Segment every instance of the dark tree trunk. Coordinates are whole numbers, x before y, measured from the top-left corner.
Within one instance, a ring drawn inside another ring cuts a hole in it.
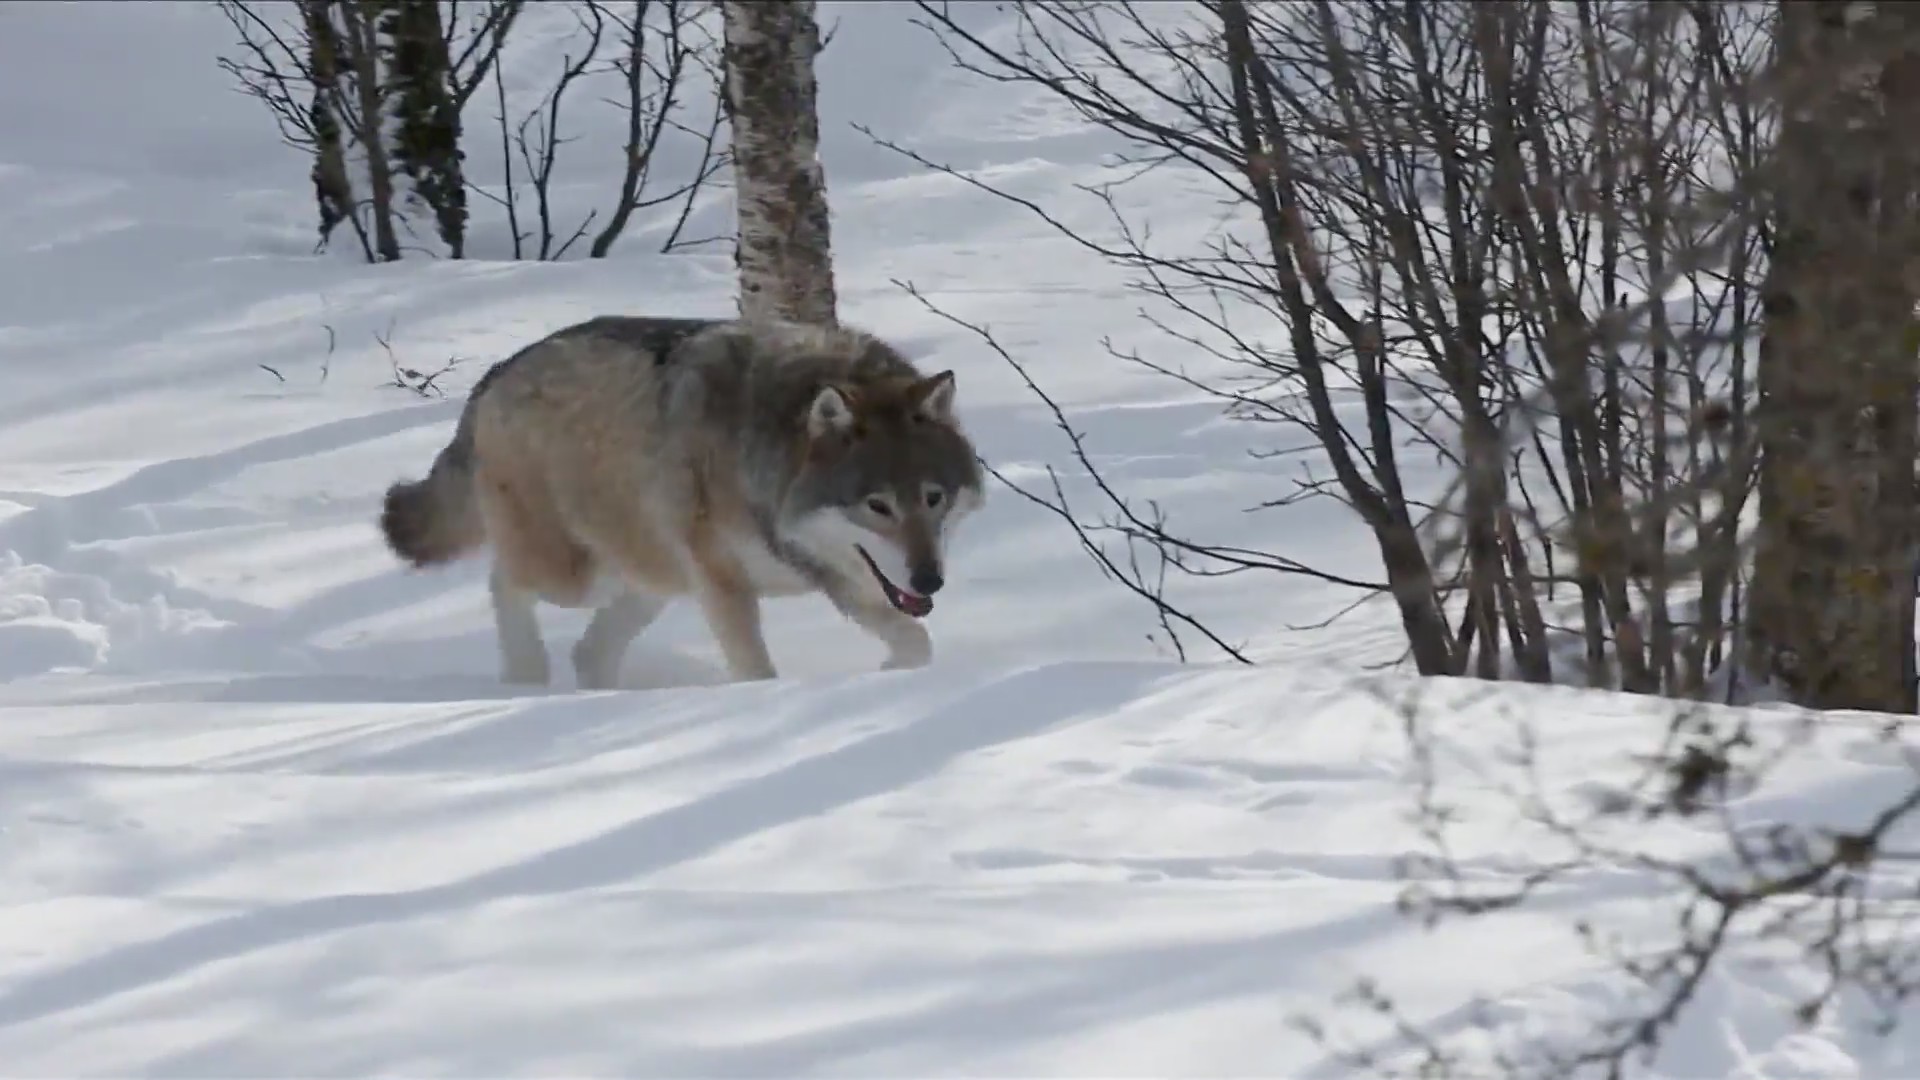
[[[308,114],[313,133],[313,164],[310,174],[315,190],[319,220],[319,246],[324,249],[336,227],[344,220],[353,226],[367,259],[372,260],[371,246],[355,210],[355,194],[346,156],[347,137],[335,102],[340,91],[341,45],[329,10],[335,0],[302,0],[300,8],[307,44],[312,93]]]
[[[1811,707],[1913,712],[1916,693],[1910,677],[1914,644],[1916,340],[1910,267],[1917,252],[1914,201],[1920,190],[1913,135],[1920,117],[1913,78],[1920,16],[1908,5],[1873,4],[1873,14],[1847,19],[1855,4],[1794,0],[1781,4],[1777,43],[1782,118],[1774,172],[1775,240],[1763,295],[1766,328],[1761,348],[1756,432],[1762,449],[1749,659],[1754,675],[1772,678],[1794,701]]]
[[[395,123],[393,129],[393,162],[412,184],[412,195],[434,215],[436,230],[452,258],[462,258],[468,213],[463,168],[460,109],[455,100],[448,38],[443,28],[439,3],[404,0],[390,7],[381,26],[391,45],[389,78]]]

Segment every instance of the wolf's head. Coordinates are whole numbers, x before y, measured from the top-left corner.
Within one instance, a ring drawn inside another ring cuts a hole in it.
[[[931,597],[944,584],[944,541],[955,525],[982,503],[984,491],[973,447],[956,423],[953,405],[955,382],[951,370],[922,378],[904,377],[854,386],[826,385],[813,396],[806,416],[804,461],[787,499],[788,534],[808,553],[833,566],[861,565],[893,608],[919,618],[933,610]]]

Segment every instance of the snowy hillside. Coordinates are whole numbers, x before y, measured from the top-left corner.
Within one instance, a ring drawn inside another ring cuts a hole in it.
[[[1372,976],[1436,1035],[1465,1036],[1485,997],[1498,1040],[1589,1028],[1622,994],[1568,927],[1575,913],[1631,931],[1672,925],[1657,882],[1622,868],[1580,874],[1524,912],[1427,930],[1395,913],[1395,859],[1417,848],[1400,702],[1442,731],[1464,819],[1454,855],[1484,880],[1514,879],[1535,843],[1501,790],[1518,720],[1546,721],[1541,777],[1558,798],[1586,800],[1660,738],[1662,711],[1610,694],[1419,681],[1370,672],[1402,649],[1387,606],[1314,628],[1352,599],[1342,588],[1295,575],[1180,582],[1176,595],[1263,662],[1173,664],[1143,603],[1101,577],[1055,518],[1002,489],[967,523],[932,620],[937,662],[919,673],[875,673],[880,648],[815,599],[770,602],[766,617],[780,682],[722,688],[714,643],[691,608],[674,607],[634,646],[621,692],[513,692],[498,684],[480,562],[429,574],[403,572],[373,528],[379,492],[427,465],[485,366],[545,332],[596,313],[728,314],[734,267],[722,252],[537,263],[414,259],[377,267],[314,253],[307,167],[215,65],[229,32],[210,6],[41,4],[0,13],[0,877],[0,1073],[25,1076],[714,1075],[1353,1075],[1289,1021],[1308,1010],[1350,1027],[1350,1043],[1389,1038],[1378,1020],[1334,1008],[1354,979]],[[980,339],[926,311],[895,279],[993,332],[1071,411],[1108,476],[1216,541],[1249,543],[1358,579],[1379,573],[1370,539],[1329,503],[1252,513],[1276,489],[1270,432],[1222,420],[1215,402],[1107,358],[1101,340],[1166,350],[1116,272],[1015,209],[873,145],[853,123],[1095,222],[1103,211],[1070,195],[1102,147],[1053,104],[964,78],[900,5],[844,3],[819,79],[842,316],[958,373],[958,406],[986,458],[1015,480],[1071,468],[1053,419]],[[1704,987],[1651,1076],[1920,1076],[1920,1036],[1877,1041],[1851,1005],[1798,1032],[1786,1014],[1808,989],[1788,974],[1735,966]],[[1830,733],[1739,810],[1752,820],[1817,813],[1843,820],[1878,808],[1911,774],[1865,721]],[[1214,219],[1168,179],[1160,227],[1205,232]],[[440,399],[392,386],[395,362],[434,371],[455,358]],[[1649,836],[1674,858],[1708,857],[1719,834],[1708,827]],[[584,616],[543,609],[551,643],[570,642]],[[536,49],[514,55],[510,81],[553,65]]]

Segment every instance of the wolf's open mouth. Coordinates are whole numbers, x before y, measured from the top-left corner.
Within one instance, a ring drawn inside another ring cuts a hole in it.
[[[911,617],[920,618],[930,613],[933,608],[933,599],[900,588],[890,581],[864,549],[856,544],[856,548],[882,588],[888,600],[897,610]]]

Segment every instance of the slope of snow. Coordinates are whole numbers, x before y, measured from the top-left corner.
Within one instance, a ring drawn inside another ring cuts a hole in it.
[[[1486,994],[1509,1031],[1581,1031],[1621,993],[1567,929],[1572,912],[1650,932],[1671,924],[1654,883],[1624,871],[1595,869],[1528,911],[1426,931],[1394,912],[1396,858],[1416,847],[1398,700],[1417,692],[1463,768],[1461,859],[1493,881],[1524,869],[1512,803],[1486,776],[1506,767],[1517,719],[1549,723],[1547,782],[1573,797],[1657,741],[1664,713],[1613,695],[1364,676],[1401,648],[1385,608],[1312,630],[1351,597],[1310,577],[1242,577],[1179,584],[1176,596],[1266,662],[1255,668],[1169,663],[1149,610],[1096,572],[1054,519],[1002,489],[968,525],[932,622],[938,662],[921,673],[874,673],[880,649],[813,598],[767,605],[779,683],[721,687],[716,650],[693,612],[675,607],[635,647],[618,693],[514,691],[498,685],[480,565],[406,574],[382,548],[372,522],[381,489],[425,468],[485,365],[543,333],[596,313],[726,314],[731,308],[731,260],[717,253],[550,264],[416,260],[370,268],[339,252],[315,257],[305,167],[214,65],[227,31],[210,6],[45,4],[9,7],[0,41],[0,733],[0,1059],[16,1075],[1344,1075],[1339,1063],[1287,1022],[1369,975],[1442,1034],[1468,1035],[1467,1005]],[[1068,406],[1110,478],[1199,533],[1364,579],[1378,572],[1368,537],[1329,504],[1250,514],[1295,468],[1250,458],[1272,435],[1221,420],[1216,403],[1110,361],[1100,340],[1164,350],[1116,273],[1009,207],[870,145],[855,122],[1097,223],[1101,211],[1069,197],[1102,145],[1050,103],[960,79],[900,5],[846,3],[819,76],[843,315],[958,373],[959,405],[986,458],[1016,479],[1058,468],[1084,494],[1050,417],[979,340],[927,312],[891,281],[908,279],[948,311],[986,324]],[[1784,1018],[1804,986],[1760,973],[1711,984],[1659,1063],[1660,1076],[1892,1076],[1920,1071],[1911,1043],[1871,1041],[1850,1011],[1798,1032]],[[1858,817],[1910,775],[1863,724],[1820,741],[1742,812]],[[396,362],[432,370],[453,361],[443,400],[388,386]],[[1198,234],[1212,219],[1168,179],[1159,221]],[[1657,842],[1706,857],[1715,834],[1673,829]],[[542,612],[555,651],[580,630],[580,614]],[[85,55],[114,58],[110,103]],[[523,82],[554,58],[534,51],[508,70]]]

